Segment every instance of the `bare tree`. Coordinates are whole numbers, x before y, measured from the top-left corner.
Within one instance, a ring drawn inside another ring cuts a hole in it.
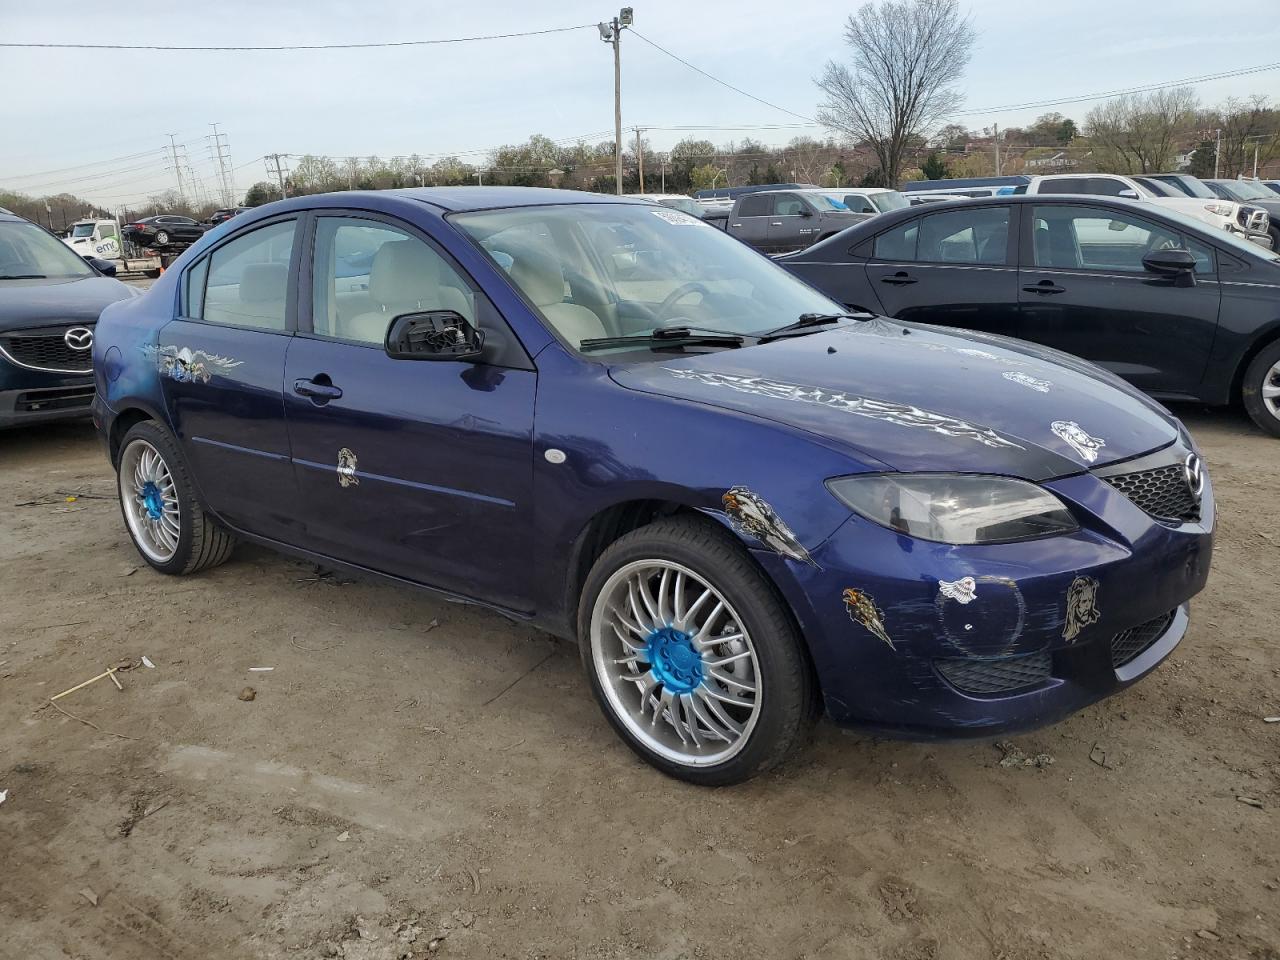
[[[1180,144],[1193,128],[1198,104],[1193,88],[1181,87],[1118,97],[1094,107],[1086,116],[1085,129],[1091,140],[1099,170],[1109,172],[1132,173],[1162,172],[1171,169]]]
[[[961,77],[970,58],[975,36],[968,16],[962,14],[957,0],[883,0],[865,4],[845,22],[845,40],[850,52],[849,64],[828,62],[817,84],[826,96],[817,113],[820,122],[872,147],[878,159],[885,183],[897,185],[909,141],[919,139],[957,110],[963,97],[953,86]]]
[[[1246,102],[1230,97],[1218,111],[1218,126],[1221,131],[1221,149],[1219,171],[1223,177],[1252,176],[1256,156],[1260,171],[1280,152],[1280,112],[1268,106],[1267,96],[1255,95]]]

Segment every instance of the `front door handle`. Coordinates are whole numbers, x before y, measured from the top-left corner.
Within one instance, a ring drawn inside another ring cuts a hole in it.
[[[773,221],[769,224],[772,226],[781,226],[783,225],[781,221]]]
[[[327,376],[322,374],[313,379],[296,379],[293,386],[294,392],[302,396],[308,397],[315,404],[322,405],[332,400],[341,398],[344,392],[330,382]]]
[[[1023,286],[1022,290],[1029,293],[1046,294],[1056,294],[1065,292],[1065,288],[1056,284],[1051,280],[1045,279],[1036,284]]]
[[[906,271],[899,271],[891,275],[887,275],[880,278],[881,282],[896,285],[907,285],[917,282],[917,278],[910,276]]]

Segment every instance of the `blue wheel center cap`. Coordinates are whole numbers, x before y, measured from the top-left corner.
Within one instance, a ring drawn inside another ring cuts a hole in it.
[[[143,505],[151,520],[160,520],[163,514],[163,498],[157,485],[152,481],[147,481],[142,488],[141,497]]]
[[[703,683],[703,664],[701,655],[695,648],[689,635],[670,626],[655,631],[648,636],[647,644],[651,671],[663,685],[677,695],[691,692]]]

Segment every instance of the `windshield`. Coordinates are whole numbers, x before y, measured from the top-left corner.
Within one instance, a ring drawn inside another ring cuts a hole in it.
[[[73,238],[88,237],[92,237],[96,225],[92,223],[74,224],[71,235]]]
[[[648,204],[599,203],[516,208],[459,214],[449,218],[484,249],[560,337],[577,350],[584,340],[617,336],[643,336],[663,327],[694,327],[734,333],[759,333],[796,320],[804,313],[840,313],[845,310],[731,236],[681,212]]]
[[[882,193],[869,194],[868,198],[881,213],[904,208],[910,205],[906,197],[898,191],[887,191]]]
[[[1237,180],[1224,183],[1231,192],[1245,200],[1271,200],[1276,197],[1271,191],[1252,181]]]
[[[704,217],[704,208],[697,202],[688,198],[664,198],[658,201],[661,205],[670,207],[699,218]]]
[[[1217,195],[1212,192],[1204,183],[1195,177],[1187,175],[1176,178],[1175,184],[1182,192],[1193,197],[1203,199],[1217,199]]]
[[[0,281],[20,277],[67,279],[94,276],[94,271],[63,243],[32,223],[4,222],[0,224]]]
[[[1205,221],[1169,208],[1161,208],[1160,212],[1161,216],[1180,222],[1186,226],[1209,233],[1217,243],[1224,244],[1235,252],[1274,262],[1280,262],[1280,254],[1267,249],[1236,234],[1223,230],[1214,230],[1207,226]]]

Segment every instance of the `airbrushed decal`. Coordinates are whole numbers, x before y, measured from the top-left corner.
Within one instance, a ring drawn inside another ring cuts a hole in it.
[[[1026,449],[1020,445],[988,428],[910,405],[835,392],[820,388],[757,377],[749,377],[676,368],[662,368],[677,378],[692,380],[708,385],[724,387],[738,392],[801,403],[819,404],[841,410],[852,415],[891,423],[900,426],[918,428],[953,437],[969,439],[993,448]]]
[[[178,382],[208,383],[214,374],[226,375],[230,371],[242,365],[243,361],[211,354],[198,350],[170,345],[156,347],[148,346],[143,349],[149,357],[154,357],[159,373]]]
[[[887,632],[883,623],[884,615],[869,595],[856,589],[846,588],[842,593],[842,599],[850,618],[863,626],[876,637],[886,643],[891,649],[896,651],[896,647]]]
[[[755,538],[782,556],[819,568],[806,549],[772,507],[755,493],[744,486],[734,486],[722,495],[722,504],[734,527],[742,534]]]
[[[1038,392],[1045,393],[1049,392],[1052,385],[1051,381],[1040,380],[1022,372],[1018,371],[1009,371],[1001,373],[1003,378],[1012,382],[1020,384]]]
[[[1100,449],[1106,445],[1103,439],[1091,436],[1074,421],[1054,421],[1051,425],[1052,432],[1071,447],[1087,462],[1092,463],[1096,461]]]
[[[954,581],[939,581],[939,591],[942,596],[955,600],[962,604],[968,604],[976,598],[976,580],[972,577],[965,577]]]
[[[336,469],[340,485],[344,488],[359,485],[359,478],[357,474],[358,463],[356,455],[348,448],[339,449]]]
[[[1065,626],[1063,632],[1063,638],[1072,643],[1084,628],[1097,622],[1099,618],[1096,595],[1099,584],[1093,577],[1077,576],[1071,584],[1067,593]]]

